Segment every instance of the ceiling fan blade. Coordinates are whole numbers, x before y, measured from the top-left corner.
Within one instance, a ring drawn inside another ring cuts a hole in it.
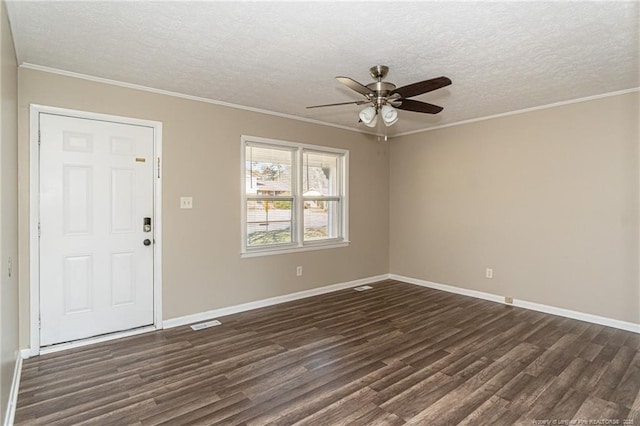
[[[396,106],[397,109],[410,111],[423,113],[436,114],[442,111],[443,107],[419,101],[407,99],[400,100],[401,104],[398,106]]]
[[[407,85],[396,89],[391,92],[391,94],[400,94],[404,98],[416,96],[425,93],[450,85],[453,82],[448,78],[443,76],[441,77],[435,78]]]
[[[357,105],[361,105],[370,102],[367,100],[364,100],[360,101],[355,101],[338,103],[328,104],[309,106],[305,107],[308,109],[316,108],[333,106],[346,105],[353,104]]]
[[[345,85],[353,90],[366,96],[373,94],[373,91],[360,83],[348,77],[339,76],[335,78],[341,83]]]

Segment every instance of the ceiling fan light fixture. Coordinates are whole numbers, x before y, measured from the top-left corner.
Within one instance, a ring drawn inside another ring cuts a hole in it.
[[[362,105],[370,105],[359,112],[359,122],[363,122],[367,127],[375,127],[380,114],[386,127],[391,126],[399,120],[398,110],[430,114],[438,114],[444,109],[440,106],[407,98],[438,90],[453,83],[448,77],[443,76],[413,83],[398,88],[395,84],[383,81],[389,70],[388,66],[378,65],[370,68],[370,75],[376,81],[367,85],[362,84],[348,77],[340,76],[336,77],[337,81],[343,84],[352,90],[364,96],[365,100],[310,106],[306,108],[316,108],[351,104]]]
[[[359,114],[360,119],[366,126],[370,127],[374,127],[377,123],[377,112],[375,108],[370,105],[362,110]]]
[[[383,121],[386,126],[390,126],[394,124],[398,121],[398,113],[396,109],[389,105],[383,105],[381,109],[381,114]]]

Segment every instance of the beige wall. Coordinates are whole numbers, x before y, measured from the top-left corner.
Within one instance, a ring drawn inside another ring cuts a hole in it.
[[[164,236],[163,313],[166,319],[389,272],[416,278],[497,294],[627,321],[640,322],[638,279],[638,173],[638,94],[617,96],[396,138],[385,144],[360,133],[26,69],[19,69],[19,87],[20,251],[20,347],[29,346],[28,221],[28,107],[31,103],[161,121],[164,125],[163,232]],[[240,259],[240,138],[241,133],[350,149],[350,229],[351,245],[346,248],[246,259]],[[194,196],[194,210],[179,210],[177,200],[184,195]],[[484,268],[493,267],[495,279],[484,279]],[[295,277],[295,266],[304,266],[304,277]]]
[[[19,69],[19,165],[22,178],[20,184],[20,288],[21,348],[29,345],[28,224],[28,180],[29,166],[28,111],[30,103],[132,117],[163,122],[163,317],[167,319],[346,281],[388,273],[388,144],[359,133],[277,117],[26,69]],[[242,134],[350,149],[350,247],[245,259],[240,259],[240,138]],[[194,196],[194,210],[178,209],[180,196]],[[296,265],[303,265],[304,275],[298,278],[295,274]]]
[[[0,6],[0,100],[0,200],[1,204],[0,217],[0,417],[4,420],[18,348],[18,290],[17,267],[18,242],[17,189],[18,174],[17,169],[17,66],[15,53],[4,1],[2,1]],[[9,258],[15,265],[9,277]]]
[[[401,137],[390,142],[390,273],[501,295],[636,323],[640,323],[638,267],[639,119],[639,94],[631,93]],[[486,266],[494,269],[494,279],[484,279]]]

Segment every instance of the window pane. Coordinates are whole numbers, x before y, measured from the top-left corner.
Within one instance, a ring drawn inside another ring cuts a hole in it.
[[[312,197],[317,196],[339,196],[339,181],[338,170],[339,158],[338,154],[322,153],[304,150],[303,153],[303,195]]]
[[[280,200],[263,200],[259,201],[247,201],[247,247],[254,247],[272,244],[284,244],[292,242],[292,202]]]
[[[304,241],[310,241],[335,238],[340,238],[339,201],[304,201]]]
[[[266,254],[279,250],[312,248],[325,244],[329,246],[345,240],[348,232],[345,227],[347,220],[341,215],[348,202],[345,192],[347,181],[345,170],[348,151],[336,150],[319,146],[305,145],[260,138],[254,139],[243,135],[245,194],[246,215],[242,220],[246,230],[246,238],[242,245],[243,255]]]
[[[291,149],[284,148],[262,147],[247,145],[245,155],[245,174],[246,194],[250,196],[252,195],[275,196],[290,196],[292,192],[292,153]]]

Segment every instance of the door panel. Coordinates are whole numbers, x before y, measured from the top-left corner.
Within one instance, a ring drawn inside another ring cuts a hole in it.
[[[64,304],[64,314],[67,315],[75,313],[90,312],[93,310],[92,290],[93,284],[93,273],[92,256],[87,255],[83,256],[69,256],[64,258],[63,280]]]
[[[135,276],[134,272],[135,268],[134,263],[135,253],[131,252],[129,253],[116,253],[112,254],[112,260],[111,270],[113,271],[111,279],[112,297],[112,307],[135,303]]]
[[[41,346],[70,341],[153,324],[153,245],[144,246],[143,241],[148,238],[153,241],[154,178],[153,173],[153,129],[148,127],[40,113],[41,136],[40,157],[40,284]],[[152,232],[143,232],[144,217],[151,218]]]
[[[134,232],[135,214],[135,171],[132,169],[111,169],[111,184],[110,188],[111,202],[111,233],[129,233]]]

